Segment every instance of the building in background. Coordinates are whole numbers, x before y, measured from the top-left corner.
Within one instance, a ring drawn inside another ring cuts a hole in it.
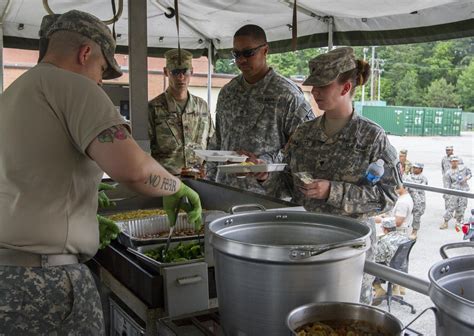
[[[17,78],[26,71],[37,63],[38,55],[38,51],[32,50],[9,49],[5,47],[4,52],[4,81],[5,89]],[[148,99],[151,99],[164,91],[168,85],[166,76],[162,73],[165,65],[165,58],[160,58],[148,57]],[[189,89],[191,93],[202,98],[207,101],[207,76],[208,62],[206,57],[202,57],[197,59],[193,59],[193,66],[194,72],[191,78]],[[218,96],[220,89],[232,79],[235,75],[221,74],[216,73],[212,75],[212,91],[210,109],[213,116],[215,115],[215,110]],[[128,59],[128,55],[116,54],[115,57],[124,72],[123,76],[114,80],[106,81],[104,83],[129,84]],[[312,87],[300,85],[304,81],[300,79],[291,79],[302,88],[306,98],[310,103],[312,108],[316,115],[321,114],[311,94]]]

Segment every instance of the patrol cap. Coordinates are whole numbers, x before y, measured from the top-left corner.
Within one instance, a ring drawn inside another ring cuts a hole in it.
[[[383,218],[382,221],[382,225],[383,227],[388,229],[395,228],[396,226],[395,222],[393,218]]]
[[[71,10],[59,16],[56,21],[52,23],[47,33],[48,38],[55,32],[64,30],[78,33],[90,39],[99,45],[102,51],[103,55],[107,62],[108,66],[102,77],[104,79],[113,79],[121,76],[122,72],[114,57],[116,43],[109,28],[98,18],[88,13],[76,10]],[[43,20],[43,22],[48,23],[48,20]]]
[[[399,154],[406,155],[407,155],[407,151],[408,153],[407,149],[403,149],[399,151]]]
[[[456,156],[454,155],[450,157],[450,162],[455,161],[459,161],[459,158]]]
[[[424,167],[424,165],[425,164],[416,162],[412,164],[412,167],[416,168],[420,168],[423,169]]]
[[[453,150],[453,146],[446,146],[446,148],[444,149],[449,150]]]
[[[179,56],[178,49],[172,49],[168,51],[164,54],[164,55],[166,59],[166,68],[171,71],[171,70],[178,69],[192,69],[192,53],[186,50],[182,49],[181,50],[181,59],[179,59]]]
[[[352,47],[342,47],[330,51],[324,54],[319,55],[309,61],[309,69],[310,75],[303,83],[303,85],[317,86],[318,87],[327,85],[335,81],[340,74],[356,68],[357,64],[355,58]]]

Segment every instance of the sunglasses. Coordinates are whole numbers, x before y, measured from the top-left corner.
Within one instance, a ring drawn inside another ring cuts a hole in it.
[[[185,75],[189,75],[191,74],[191,70],[186,68],[182,69],[174,69],[170,71],[173,76],[179,76],[180,74]]]
[[[263,44],[251,49],[245,49],[241,51],[240,51],[233,49],[231,52],[231,53],[235,60],[241,57],[249,58],[255,55],[258,50],[266,45],[266,43],[265,43]]]

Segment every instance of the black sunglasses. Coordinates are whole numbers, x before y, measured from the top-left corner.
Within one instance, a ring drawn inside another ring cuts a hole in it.
[[[181,74],[183,75],[187,75],[191,74],[191,70],[186,68],[182,69],[174,69],[170,71],[173,76],[177,76]]]
[[[255,55],[258,50],[266,45],[266,43],[263,44],[251,49],[245,49],[241,51],[240,51],[233,49],[231,52],[231,53],[235,59],[237,59],[241,57],[249,58]]]

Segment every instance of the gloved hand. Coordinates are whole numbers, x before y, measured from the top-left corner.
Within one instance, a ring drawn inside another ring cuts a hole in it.
[[[163,207],[166,212],[171,226],[173,226],[176,222],[177,216],[180,206],[187,212],[189,222],[194,225],[195,230],[197,231],[201,228],[202,224],[202,209],[200,199],[198,194],[193,190],[183,183],[182,182],[179,190],[174,194],[167,196],[163,196]],[[181,204],[180,199],[185,197],[189,200],[189,204]]]
[[[120,233],[120,229],[115,222],[109,219],[99,215],[97,215],[98,222],[99,224],[100,244],[99,248],[102,249],[109,245],[111,241],[112,240],[116,239],[119,233]]]
[[[107,195],[105,194],[104,190],[112,190],[116,188],[114,185],[112,185],[104,183],[100,183],[98,187],[99,192],[98,195],[98,205],[99,209],[102,209],[114,206],[116,206],[116,202],[111,202]]]

